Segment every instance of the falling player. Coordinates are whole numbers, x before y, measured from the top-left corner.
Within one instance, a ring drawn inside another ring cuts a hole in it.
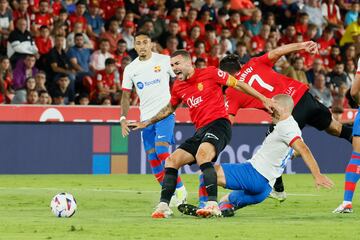
[[[171,99],[167,106],[162,109],[157,115],[146,121],[137,123],[130,124],[137,129],[144,128],[161,120],[172,114],[180,103],[184,102],[189,108],[191,120],[195,124],[196,132],[194,136],[188,139],[175,150],[166,161],[164,182],[162,188],[160,202],[151,216],[154,218],[166,218],[173,214],[168,205],[171,197],[174,192],[179,168],[187,164],[197,163],[199,166],[204,176],[204,181],[208,195],[208,200],[204,208],[198,209],[197,214],[204,216],[220,216],[221,214],[217,202],[217,179],[215,170],[212,164],[217,159],[217,155],[222,151],[230,140],[231,136],[231,127],[225,107],[222,91],[222,86],[225,85],[245,92],[249,94],[263,102],[265,108],[271,112],[272,103],[271,99],[266,98],[248,85],[238,80],[224,72],[214,67],[210,67],[202,69],[194,69],[192,63],[190,54],[184,50],[178,50],[173,53],[171,57],[171,66],[177,77],[173,87]]]

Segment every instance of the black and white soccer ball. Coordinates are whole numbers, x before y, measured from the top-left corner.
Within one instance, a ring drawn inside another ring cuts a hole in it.
[[[72,194],[68,193],[60,193],[56,195],[55,195],[51,201],[50,205],[52,213],[57,217],[64,217],[68,218],[73,216],[74,215],[77,208],[77,204],[75,199]]]

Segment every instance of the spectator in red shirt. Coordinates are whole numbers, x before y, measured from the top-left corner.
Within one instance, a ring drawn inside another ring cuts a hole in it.
[[[40,27],[40,36],[36,37],[35,38],[35,43],[38,49],[39,54],[42,55],[46,54],[50,51],[53,46],[52,40],[51,40],[50,36],[50,32],[48,27],[44,25]]]
[[[119,100],[118,96],[116,96],[117,86],[115,85],[120,85],[119,74],[118,76],[117,69],[115,64],[115,60],[111,58],[109,58],[105,60],[105,69],[103,70],[98,71],[96,74],[97,85],[96,92],[97,101],[101,103],[101,99],[108,97],[111,97],[112,102],[118,102]]]
[[[317,33],[318,29],[316,25],[311,23],[308,26],[307,31],[304,36],[304,41],[315,41],[317,37]]]
[[[308,14],[304,12],[305,13],[300,13],[298,19],[295,24],[295,28],[297,32],[302,34],[304,36],[306,34],[309,20],[309,16]]]
[[[84,14],[86,10],[86,1],[84,0],[79,0],[76,4],[76,9],[74,13],[69,16],[70,26],[70,30],[71,32],[74,27],[75,23],[80,22],[83,24],[83,30],[85,31],[87,28],[87,21],[85,17],[84,18]]]
[[[201,13],[200,18],[198,22],[199,27],[200,25],[200,31],[201,29],[200,33],[201,37],[204,37],[206,32],[205,28],[206,24],[209,24],[210,22],[210,12],[207,10],[205,10]]]
[[[10,88],[10,87],[12,83],[12,74],[11,70],[10,61],[8,57],[4,56],[0,58],[0,103],[10,103],[11,99],[11,97],[9,97],[14,95],[10,93],[13,91]]]
[[[210,51],[212,46],[216,44],[218,44],[218,40],[217,40],[215,28],[210,24],[207,24],[205,27],[206,31],[205,36],[202,40],[204,41],[205,45],[205,50],[208,54]]]
[[[327,26],[323,32],[322,36],[317,40],[317,42],[319,45],[319,52],[321,56],[326,57],[330,55],[330,51],[332,46],[336,44],[336,42],[334,38],[334,32],[332,27],[328,26]]]
[[[128,52],[127,51],[127,45],[125,41],[126,40],[120,39],[117,44],[117,48],[115,52],[113,53],[116,64],[118,68],[122,65],[122,59],[127,56],[129,56]]]
[[[289,44],[295,42],[296,34],[296,30],[294,26],[295,25],[289,25],[286,29],[285,33],[281,39],[280,39],[279,43],[280,45],[284,45]]]
[[[49,12],[49,4],[47,0],[41,0],[39,4],[39,12],[37,13],[32,15],[32,23],[31,32],[36,36],[38,36],[40,34],[39,30],[41,26],[47,26],[50,30],[50,32],[53,28],[53,18],[51,14]]]
[[[201,58],[197,58],[194,64],[195,66],[195,68],[200,69],[206,68],[207,67],[207,63],[206,63],[205,59]]]
[[[52,15],[54,16],[54,20],[55,20],[59,17],[61,9],[65,8],[64,7],[61,0],[53,0],[52,5],[51,3],[52,9]]]
[[[110,52],[114,52],[116,50],[118,41],[121,39],[122,39],[122,35],[119,32],[119,24],[117,20],[111,20],[107,31],[101,35],[101,38],[105,38],[109,40],[110,44]]]
[[[265,49],[265,45],[269,37],[270,33],[270,26],[266,24],[265,23],[262,27],[259,35],[252,37],[251,41],[252,45],[252,54],[254,55],[259,54],[259,53],[264,51]]]
[[[195,42],[194,49],[194,51],[191,55],[192,61],[194,64],[197,58],[203,58],[207,63],[208,58],[208,55],[205,50],[205,43],[203,41],[199,40]]]
[[[240,13],[238,11],[232,10],[230,11],[229,12],[229,17],[230,17],[228,21],[227,20],[227,25],[231,32],[234,34],[234,33],[238,27],[240,25],[241,25]]]
[[[20,0],[18,3],[18,9],[13,11],[13,18],[15,26],[19,18],[23,18],[25,19],[27,23],[27,27],[26,30],[30,31],[30,24],[31,18],[30,14],[28,10],[29,5],[28,0]]]
[[[216,45],[212,45],[210,52],[209,56],[208,54],[208,59],[207,66],[212,66],[217,67],[219,66],[220,58],[220,54],[219,56],[220,50],[220,45],[218,44],[214,44]]]
[[[222,29],[224,28],[228,28],[227,23],[227,19],[229,18],[228,13],[228,11],[222,8],[223,9],[219,9],[218,14],[217,21],[215,25],[216,32],[218,35],[221,34]]]
[[[337,62],[339,62],[342,60],[341,55],[340,47],[337,45],[333,45],[331,49],[330,54],[329,56],[325,56],[323,59],[324,61],[324,65],[327,72],[331,72],[335,66]]]
[[[184,20],[186,24],[186,32],[189,34],[193,28],[194,27],[199,25],[199,22],[196,20],[198,15],[198,11],[194,8],[191,8],[188,12],[186,19],[184,19]]]
[[[187,51],[191,53],[194,51],[194,46],[196,41],[199,40],[200,36],[200,27],[196,25],[190,30],[189,35],[186,39],[184,44]]]
[[[125,11],[124,4],[123,0],[100,0],[100,8],[102,9],[105,21],[106,20],[108,20],[115,15],[116,11],[120,8],[123,8]]]

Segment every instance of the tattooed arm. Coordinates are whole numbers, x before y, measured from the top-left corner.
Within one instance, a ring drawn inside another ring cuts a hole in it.
[[[177,106],[173,106],[170,102],[165,107],[158,112],[155,116],[148,120],[143,122],[130,123],[127,125],[133,127],[133,130],[141,129],[145,128],[150,125],[155,123],[165,118],[171,114],[176,111]]]

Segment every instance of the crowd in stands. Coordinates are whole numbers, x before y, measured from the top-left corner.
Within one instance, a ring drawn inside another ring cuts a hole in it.
[[[239,55],[242,62],[246,62],[252,57],[261,55],[283,44],[312,40],[318,42],[320,50],[318,55],[311,55],[304,52],[295,53],[281,59],[275,66],[275,70],[309,85],[311,93],[327,106],[339,112],[351,105],[345,96],[355,76],[360,49],[360,35],[359,0],[227,0],[221,1],[207,0],[26,0],[0,0],[0,104],[89,104],[118,105],[121,97],[121,82],[124,69],[137,55],[134,49],[134,34],[141,30],[150,34],[154,42],[153,51],[169,55],[177,49],[185,49],[191,53],[192,59],[196,67],[218,66],[221,58],[230,53]],[[132,97],[132,105],[139,103],[135,92]]]

